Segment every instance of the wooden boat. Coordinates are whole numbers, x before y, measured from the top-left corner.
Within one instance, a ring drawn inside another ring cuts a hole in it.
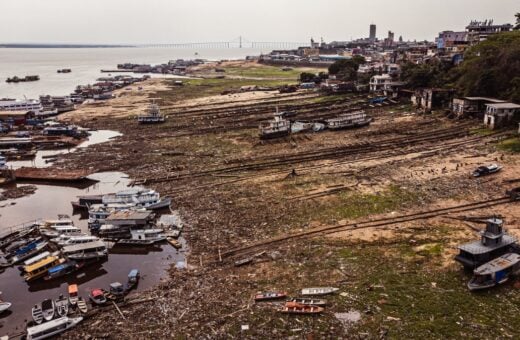
[[[325,121],[329,130],[337,130],[361,127],[369,125],[373,118],[367,116],[364,111],[358,111],[354,112],[342,114],[335,118],[328,119]]]
[[[131,235],[131,239],[120,239],[116,244],[123,245],[148,246],[165,240],[166,236],[162,233],[162,229],[140,229],[136,230],[130,230]]]
[[[167,240],[167,242],[175,248],[178,249],[182,248],[182,244],[178,241],[170,237],[168,237]]]
[[[88,307],[86,302],[83,297],[78,297],[77,303],[78,309],[79,309],[81,313],[86,314],[88,311]]]
[[[127,292],[137,286],[138,283],[140,278],[140,274],[138,270],[139,269],[132,269],[129,273],[127,282],[125,286],[125,292]]]
[[[33,319],[36,324],[40,324],[42,323],[44,318],[43,315],[41,307],[42,306],[36,305],[32,308],[32,317]]]
[[[327,287],[318,287],[316,288],[306,288],[302,289],[302,295],[306,296],[311,295],[325,295],[332,294],[339,290],[339,288]]]
[[[70,318],[68,317],[62,317],[55,320],[35,326],[27,328],[27,340],[39,340],[48,338],[53,337],[69,329],[74,327],[84,319],[81,317]]]
[[[112,300],[115,300],[124,296],[125,294],[125,290],[123,285],[119,282],[114,282],[109,285],[109,290],[108,294],[105,294],[106,297]]]
[[[276,112],[274,115],[274,119],[270,121],[266,122],[262,122],[259,127],[259,136],[261,140],[270,139],[282,137],[290,135],[291,131],[291,122],[283,118],[283,113]]]
[[[53,300],[51,299],[45,299],[41,304],[41,308],[43,317],[46,321],[50,321],[54,318],[55,310],[55,304]]]
[[[84,263],[78,263],[75,261],[70,260],[59,264],[53,267],[48,269],[48,273],[44,278],[44,280],[50,280],[66,276],[76,271],[82,267],[83,267]]]
[[[105,292],[101,289],[94,289],[90,292],[89,297],[89,298],[94,304],[98,305],[102,305],[106,303],[107,301],[106,297],[105,296]]]
[[[24,267],[24,273],[25,271],[24,277],[25,281],[30,282],[45,276],[50,269],[61,264],[66,261],[62,258],[57,257],[53,256],[50,256],[38,262],[28,266]]]
[[[69,303],[68,298],[67,298],[60,294],[59,298],[55,300],[55,308],[57,313],[60,317],[65,316],[68,314],[68,307]]]
[[[279,312],[287,314],[294,314],[313,315],[321,313],[325,310],[324,309],[323,307],[304,305],[299,304],[295,303],[287,303],[286,305],[279,310]]]
[[[480,290],[490,288],[501,284],[507,281],[513,275],[520,273],[520,255],[515,253],[508,253],[482,265],[474,270],[474,275],[467,285],[470,290]]]
[[[69,299],[68,297],[68,299],[71,306],[76,306],[78,302],[79,299],[78,294],[78,288],[77,284],[72,284],[68,286]]]
[[[91,242],[71,245],[63,247],[63,253],[69,260],[82,261],[102,258],[108,256],[108,252],[104,243],[100,240]]]
[[[259,293],[254,296],[255,301],[264,301],[271,300],[282,299],[286,297],[288,293],[284,292],[265,292],[263,293]]]
[[[302,298],[293,298],[288,301],[289,302],[296,303],[298,304],[312,306],[322,306],[322,307],[327,305],[327,301],[323,299]]]

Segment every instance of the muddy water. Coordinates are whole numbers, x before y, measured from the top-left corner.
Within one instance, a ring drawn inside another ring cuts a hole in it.
[[[40,281],[30,285],[24,282],[17,268],[10,268],[0,275],[0,290],[2,294],[1,298],[13,304],[9,313],[0,315],[0,335],[7,334],[15,334],[24,330],[26,321],[31,319],[31,309],[34,304],[39,303],[46,298],[57,298],[59,294],[67,294],[67,282],[79,284],[81,296],[87,297],[89,290],[96,287],[107,288],[110,283],[116,281],[125,282],[128,272],[135,267],[140,270],[142,278],[136,291],[138,292],[156,285],[162,277],[166,277],[166,271],[172,263],[183,263],[185,259],[183,252],[179,252],[168,244],[164,243],[153,248],[111,248],[107,261],[90,266],[65,278],[59,278],[52,282]],[[24,222],[41,218],[55,218],[59,214],[68,214],[74,220],[75,224],[88,233],[87,220],[80,215],[73,215],[71,203],[79,195],[108,193],[127,188],[130,181],[125,174],[116,172],[93,174],[91,178],[100,181],[87,188],[81,188],[36,184],[37,190],[33,195],[14,200],[2,201],[0,207],[0,230]]]
[[[116,131],[106,130],[98,130],[96,131],[89,131],[90,135],[87,140],[83,142],[75,148],[55,150],[42,150],[38,151],[35,158],[31,160],[15,161],[11,161],[7,163],[8,166],[16,169],[24,166],[29,167],[48,167],[52,164],[50,156],[59,156],[57,155],[73,152],[78,149],[85,148],[89,146],[106,142],[112,139],[122,135],[122,134]]]

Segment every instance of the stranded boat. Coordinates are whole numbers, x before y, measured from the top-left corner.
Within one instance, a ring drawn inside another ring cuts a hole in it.
[[[100,305],[104,304],[107,302],[104,291],[101,289],[94,289],[90,292],[89,297],[90,301],[91,300],[93,304]]]
[[[322,299],[302,298],[293,298],[288,301],[289,302],[291,302],[303,305],[314,306],[326,306],[327,302],[326,300]]]
[[[503,168],[497,164],[490,164],[492,165],[484,166],[480,166],[472,172],[473,177],[478,177],[487,175],[492,174],[498,172]]]
[[[517,275],[520,271],[520,255],[515,253],[508,253],[497,258],[475,269],[473,277],[468,284],[468,288],[471,290],[477,290],[490,288],[503,283],[507,281],[512,275]]]
[[[324,308],[316,306],[303,305],[295,303],[289,302],[285,304],[285,306],[280,309],[279,312],[287,314],[301,314],[305,315],[306,314],[310,315],[322,313],[324,310]]]
[[[372,118],[366,115],[365,111],[355,111],[357,112],[346,113],[342,114],[335,118],[329,119],[325,121],[328,129],[333,130],[338,130],[351,128],[362,127],[370,124]]]
[[[78,297],[77,305],[80,312],[84,314],[88,312],[88,307],[86,302],[83,297]]]
[[[35,305],[32,309],[32,317],[34,321],[36,324],[40,324],[42,323],[44,318],[43,316],[42,309],[40,305]]]
[[[37,340],[49,338],[64,332],[69,329],[74,327],[82,321],[84,317],[78,317],[70,318],[65,316],[40,325],[35,326],[27,328],[27,340]]]
[[[68,313],[68,307],[69,303],[68,298],[67,298],[60,294],[59,298],[54,301],[57,314],[62,317],[62,316],[66,316]]]
[[[141,124],[153,124],[162,123],[165,121],[165,117],[161,113],[158,105],[156,104],[154,99],[152,99],[152,101],[149,105],[145,112],[145,113],[138,115],[138,122]]]
[[[325,295],[332,294],[338,291],[339,289],[340,288],[326,287],[319,287],[315,288],[306,288],[302,289],[302,295]]]
[[[171,202],[171,198],[167,197],[161,198],[159,193],[154,190],[144,189],[126,189],[118,192],[114,194],[110,194],[104,195],[102,199],[102,203],[106,205],[119,204],[131,204],[136,207],[140,208],[144,208],[148,210],[157,210],[170,207]]]
[[[166,240],[166,236],[163,234],[161,229],[143,229],[139,230],[130,230],[131,238],[129,239],[120,239],[117,243],[121,245],[140,245],[145,246],[154,244]]]
[[[98,259],[108,256],[108,252],[106,247],[104,243],[100,240],[86,243],[72,245],[63,247],[62,253],[70,260],[81,261],[89,260]]]
[[[129,273],[127,282],[125,286],[125,291],[127,292],[136,287],[138,283],[140,278],[140,274],[138,270],[139,269],[132,269]]]
[[[254,296],[255,301],[264,301],[271,300],[282,299],[286,297],[288,293],[284,292],[266,292],[264,293],[259,293]]]
[[[55,305],[53,300],[51,299],[47,299],[41,302],[41,309],[43,317],[45,321],[49,321],[53,319],[54,317],[55,309]]]
[[[284,118],[284,112],[279,113],[277,109],[277,111],[274,115],[274,119],[267,122],[260,123],[259,130],[260,130],[259,135],[260,139],[270,139],[282,137],[287,136],[291,133],[291,122]]]

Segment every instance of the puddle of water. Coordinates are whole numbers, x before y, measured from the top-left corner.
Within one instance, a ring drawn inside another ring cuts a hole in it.
[[[67,277],[48,282],[41,280],[30,285],[25,282],[16,267],[7,269],[4,273],[0,273],[0,289],[3,299],[13,304],[9,313],[0,315],[0,334],[15,334],[24,330],[26,321],[31,321],[31,309],[33,305],[47,298],[57,298],[59,294],[67,295],[67,283],[78,283],[81,295],[86,298],[90,289],[99,287],[107,289],[109,284],[116,281],[124,283],[130,270],[136,268],[140,270],[142,278],[137,289],[139,291],[153,287],[164,276],[171,263],[185,262],[184,252],[179,252],[168,244],[164,243],[155,247],[134,249],[124,248],[113,249],[110,253],[107,262],[94,264]],[[75,225],[88,232],[87,220],[80,215],[73,215],[73,210],[70,202],[80,195],[109,193],[127,188],[130,181],[124,173],[116,172],[96,173],[89,178],[100,181],[87,188],[81,188],[36,184],[37,190],[33,195],[14,200],[4,201],[7,205],[0,208],[0,230],[28,221],[43,218],[56,218],[58,214],[68,214],[74,221]]]
[[[114,138],[123,135],[117,131],[107,130],[97,130],[95,131],[89,131],[90,135],[87,140],[83,142],[76,147],[68,149],[48,150],[39,150],[36,155],[34,159],[29,160],[15,161],[11,161],[6,164],[16,170],[17,169],[23,167],[47,167],[52,165],[52,162],[45,162],[50,160],[49,156],[57,156],[57,155],[70,153],[75,151],[78,149],[85,148],[89,146],[106,142]]]

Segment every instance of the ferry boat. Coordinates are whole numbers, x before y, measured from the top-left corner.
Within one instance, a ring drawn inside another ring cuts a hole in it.
[[[27,340],[39,340],[49,338],[64,332],[69,329],[74,327],[80,323],[83,319],[83,317],[76,317],[70,318],[65,316],[60,318],[59,318],[42,324],[27,328]]]
[[[159,193],[154,190],[146,189],[126,189],[118,192],[114,194],[110,194],[104,195],[102,199],[102,203],[106,205],[119,204],[131,204],[139,208],[144,208],[148,210],[157,210],[169,207],[171,204],[171,198],[167,197],[161,198]]]
[[[43,110],[40,100],[28,99],[21,100],[9,99],[0,99],[0,111],[31,111],[37,113]]]
[[[55,256],[51,256],[47,258],[28,266],[24,267],[24,279],[28,282],[33,281],[46,275],[49,269],[62,263],[66,261],[62,258],[60,258]]]
[[[469,282],[467,287],[471,290],[478,290],[490,288],[503,283],[507,281],[512,275],[517,275],[520,271],[520,255],[515,253],[508,253],[482,265],[474,270],[473,278]]]
[[[89,260],[99,259],[108,256],[108,252],[106,247],[104,243],[100,240],[92,242],[86,243],[67,246],[63,247],[63,254],[70,260],[82,261]]]
[[[51,228],[58,226],[69,226],[73,225],[73,221],[66,215],[58,215],[58,219],[52,220],[44,220],[41,226]]]
[[[83,235],[82,231],[78,228],[74,226],[70,225],[68,226],[58,226],[51,228],[40,229],[40,232],[44,235],[51,238],[56,238],[62,235],[73,235],[78,236]]]
[[[116,211],[127,210],[136,206],[129,203],[116,203],[112,204],[95,204],[89,207],[88,228],[91,230],[99,230],[100,226],[104,224],[106,219],[112,212]]]
[[[113,240],[117,240],[131,237],[130,230],[129,226],[124,226],[108,224],[103,224],[105,225],[101,225],[98,231],[99,236],[103,238],[104,239]]]
[[[117,243],[121,245],[144,245],[142,246],[151,245],[166,240],[166,236],[162,233],[162,229],[142,229],[138,230],[130,230],[131,238],[129,239],[120,239]]]
[[[259,132],[260,139],[270,139],[282,137],[287,136],[291,133],[291,122],[284,118],[284,112],[279,113],[277,109],[277,111],[274,115],[274,119],[267,122],[261,123],[259,127],[260,133]]]
[[[57,257],[60,255],[60,252],[58,251],[51,253],[49,251],[45,251],[35,256],[28,259],[29,260],[24,261],[22,265],[17,268],[23,273],[25,271],[25,267],[29,266],[47,258],[52,256]]]
[[[66,261],[64,262],[59,264],[55,266],[48,269],[48,273],[44,278],[46,281],[54,279],[68,275],[76,271],[81,268],[84,264],[84,263],[79,264],[75,261]]]
[[[152,101],[149,105],[145,112],[145,113],[138,115],[137,120],[138,118],[138,123],[143,124],[151,124],[164,123],[165,121],[165,117],[161,113],[158,104],[156,104],[154,99],[152,99]]]
[[[355,111],[357,112],[346,113],[342,114],[335,118],[329,119],[325,121],[328,129],[333,130],[338,130],[351,128],[362,127],[370,124],[372,118],[366,115],[365,111]]]
[[[77,236],[67,236],[63,238],[67,238],[59,241],[56,243],[60,246],[67,246],[71,245],[87,243],[97,241],[100,239],[96,236],[84,235],[79,235]]]

